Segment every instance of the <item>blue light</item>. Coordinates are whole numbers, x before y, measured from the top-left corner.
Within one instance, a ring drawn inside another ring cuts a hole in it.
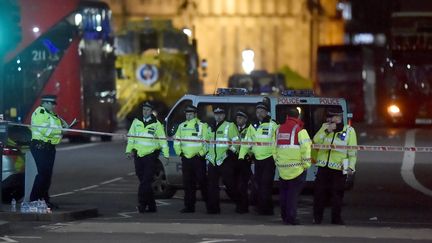
[[[49,50],[51,54],[56,54],[60,51],[59,50],[49,39],[43,39],[42,41],[45,47]]]

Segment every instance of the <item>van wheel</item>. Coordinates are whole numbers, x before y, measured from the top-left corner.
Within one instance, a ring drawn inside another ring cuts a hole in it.
[[[173,197],[176,192],[176,189],[169,185],[166,176],[164,169],[161,162],[159,160],[156,165],[154,177],[154,181],[152,184],[153,191],[155,196],[155,198],[164,199],[168,199]]]

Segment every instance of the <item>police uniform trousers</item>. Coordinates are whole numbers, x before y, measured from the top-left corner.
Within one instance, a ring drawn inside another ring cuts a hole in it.
[[[271,156],[263,160],[255,160],[255,175],[254,179],[257,186],[257,205],[258,213],[265,215],[270,215],[274,214],[273,209],[272,194],[273,188],[273,184],[275,172],[275,162],[272,156]]]
[[[289,224],[297,224],[297,210],[298,198],[304,186],[306,179],[307,172],[305,171],[298,176],[294,178],[289,180],[285,180],[281,178],[279,180],[279,196],[281,212],[281,217],[284,223]]]
[[[38,140],[32,140],[30,144],[30,148],[31,152],[36,164],[37,170],[37,174],[34,181],[30,197],[30,201],[34,201],[40,199],[42,199],[49,203],[49,190],[51,183],[53,168],[55,159],[56,151],[55,146],[49,143]]]
[[[337,223],[341,221],[341,211],[345,185],[346,177],[340,170],[336,170],[325,167],[319,167],[318,170],[314,188],[314,219],[316,223],[321,223],[323,216],[325,206],[329,199],[331,203],[332,208],[332,212],[331,217],[332,223]]]
[[[248,190],[249,188],[249,183],[251,176],[252,173],[251,168],[251,163],[250,159],[241,159],[235,158],[234,163],[234,175],[235,183],[239,197],[238,203],[237,205],[236,212],[240,213],[244,213],[248,212],[249,200]]]
[[[212,163],[208,163],[208,186],[207,209],[208,213],[220,213],[220,205],[219,180],[221,176],[226,189],[228,195],[235,203],[237,206],[239,199],[239,194],[236,187],[234,174],[234,170],[233,166],[235,161],[235,154],[231,154],[225,159],[221,165],[213,165]]]
[[[151,153],[142,157],[136,157],[134,160],[135,172],[139,180],[138,195],[138,201],[140,210],[144,211],[148,207],[148,211],[156,211],[156,206],[152,184],[154,182],[154,178],[156,162],[157,158],[159,154],[159,150],[155,152]]]
[[[191,158],[187,158],[182,155],[182,168],[184,191],[185,195],[184,200],[185,209],[195,211],[196,195],[196,187],[198,183],[204,202],[207,200],[207,190],[206,167],[206,161],[202,156],[196,155]]]

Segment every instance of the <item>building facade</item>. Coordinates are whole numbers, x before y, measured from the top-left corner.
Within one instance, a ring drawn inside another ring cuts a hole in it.
[[[284,66],[288,66],[304,77],[315,80],[315,72],[316,50],[318,45],[342,44],[344,36],[344,24],[336,7],[338,0],[193,0],[103,0],[111,6],[113,13],[116,31],[120,29],[130,20],[148,18],[172,19],[176,27],[193,29],[193,36],[197,39],[200,58],[208,61],[207,76],[203,77],[205,93],[213,93],[216,87],[226,87],[229,76],[235,73],[243,73],[241,52],[246,49],[252,49],[254,53],[255,69],[264,69],[270,72],[277,70]]]

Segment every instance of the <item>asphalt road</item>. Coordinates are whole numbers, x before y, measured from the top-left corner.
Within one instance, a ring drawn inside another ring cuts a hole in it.
[[[432,157],[430,153],[359,152],[355,185],[352,190],[346,192],[343,214],[347,226],[335,226],[328,224],[329,218],[328,213],[322,226],[311,225],[312,219],[311,213],[313,199],[311,193],[304,193],[301,197],[299,208],[299,216],[302,226],[282,226],[277,207],[275,216],[260,216],[253,213],[239,215],[234,212],[234,205],[227,200],[222,201],[222,215],[207,215],[202,201],[197,203],[197,212],[193,214],[182,214],[178,212],[182,207],[183,192],[179,190],[172,199],[158,200],[158,212],[153,214],[139,214],[135,212],[137,180],[133,172],[133,163],[123,156],[125,141],[117,140],[107,143],[93,143],[81,145],[62,144],[58,150],[51,192],[54,202],[64,207],[71,205],[84,207],[91,206],[99,208],[100,217],[78,221],[61,223],[27,222],[12,223],[11,233],[0,238],[0,242],[60,242],[114,242],[318,242],[391,242],[432,241],[432,181],[430,177],[432,170]],[[423,128],[415,130],[357,127],[359,144],[409,146],[431,146],[430,140],[432,130]],[[277,206],[277,195],[273,199]]]

